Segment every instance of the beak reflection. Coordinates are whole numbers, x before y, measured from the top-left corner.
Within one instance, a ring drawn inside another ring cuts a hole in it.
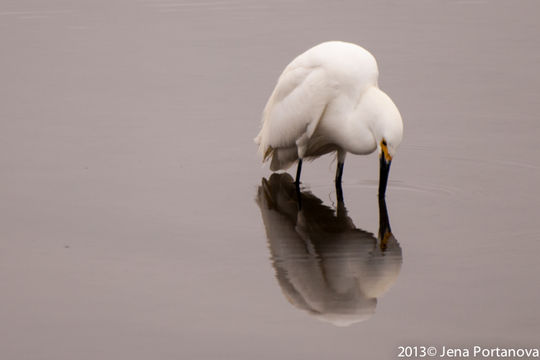
[[[322,200],[307,191],[297,192],[293,178],[288,174],[273,174],[267,181],[264,177],[257,193],[257,200],[265,227],[273,266],[276,272],[276,277],[285,296],[291,304],[318,319],[339,326],[346,326],[369,319],[375,312],[378,298],[390,289],[397,279],[402,265],[402,250],[391,231],[384,197],[379,199],[379,234],[377,238],[371,233],[357,228],[349,216],[343,202],[339,202],[336,210],[323,204]],[[297,204],[301,196],[301,209]]]

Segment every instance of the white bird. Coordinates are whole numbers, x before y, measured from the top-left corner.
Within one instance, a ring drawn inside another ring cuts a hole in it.
[[[294,59],[283,71],[264,109],[261,130],[254,140],[259,146],[259,151],[264,161],[271,159],[270,169],[274,171],[287,169],[298,160],[296,183],[298,188],[303,159],[315,158],[331,152],[337,152],[336,188],[340,191],[344,161],[347,153],[362,155],[378,150],[380,162],[379,197],[384,197],[391,162],[402,139],[403,125],[400,113],[393,101],[378,86],[378,68],[375,58],[365,49],[355,44],[337,41],[331,41],[322,43],[308,50]]]

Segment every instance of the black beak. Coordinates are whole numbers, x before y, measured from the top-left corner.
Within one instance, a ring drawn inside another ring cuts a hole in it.
[[[387,162],[385,158],[384,153],[382,153],[380,157],[380,168],[379,189],[378,191],[379,199],[384,199],[387,185],[389,172],[390,170],[391,160]]]

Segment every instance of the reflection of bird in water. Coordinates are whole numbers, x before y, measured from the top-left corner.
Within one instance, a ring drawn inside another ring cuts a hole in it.
[[[384,198],[379,200],[380,225],[378,239],[368,232],[356,228],[349,216],[343,202],[339,201],[337,211],[324,205],[321,200],[309,192],[298,193],[293,178],[288,174],[272,174],[269,180],[262,178],[262,185],[258,188],[257,202],[260,208],[267,235],[276,276],[284,294],[293,305],[308,312],[318,318],[338,326],[345,326],[365,320],[374,314],[378,297],[385,293],[396,281],[402,264],[402,250],[391,232]],[[297,200],[297,195],[301,195],[301,209]]]

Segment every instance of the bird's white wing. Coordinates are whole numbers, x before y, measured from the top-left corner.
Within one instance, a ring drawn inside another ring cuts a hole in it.
[[[315,130],[328,104],[335,95],[335,87],[330,84],[324,68],[319,66],[307,67],[295,66],[294,62],[288,66],[280,77],[276,86],[264,109],[262,129],[254,141],[259,144],[259,152],[266,157],[270,148],[287,148],[295,146],[297,141],[303,137],[309,139]]]

